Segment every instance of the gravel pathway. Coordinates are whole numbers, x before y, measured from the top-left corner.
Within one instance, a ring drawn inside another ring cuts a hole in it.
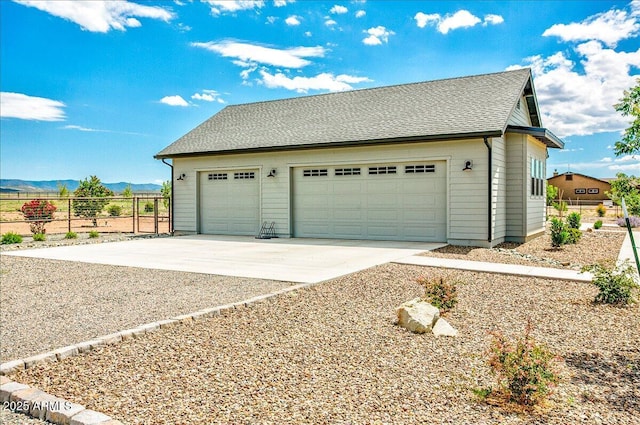
[[[12,375],[12,379],[34,386],[132,424],[219,424],[412,423],[559,424],[580,423],[635,424],[640,411],[640,309],[592,305],[596,289],[585,283],[515,277],[386,264],[211,319],[179,325],[54,364],[46,364]],[[508,335],[521,334],[528,318],[534,323],[534,336],[564,358],[563,380],[547,411],[525,414],[513,413],[478,401],[471,390],[493,383],[484,359],[491,330],[501,329]],[[393,324],[394,308],[404,301],[423,294],[415,279],[427,275],[459,279],[459,303],[446,319],[460,331],[459,337],[435,339],[432,335],[414,335]]]
[[[1,290],[0,295],[0,361],[5,361],[25,357],[129,328],[214,306],[242,300],[289,286],[289,283],[275,281],[145,269],[7,256],[0,255]]]

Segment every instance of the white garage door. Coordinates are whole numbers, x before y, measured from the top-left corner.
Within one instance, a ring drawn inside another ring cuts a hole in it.
[[[200,233],[207,234],[242,235],[256,235],[259,230],[259,170],[231,170],[227,171],[204,172],[200,173]]]
[[[294,236],[301,237],[389,240],[446,242],[446,167],[444,161],[397,163],[347,166],[305,167],[294,169],[293,204]]]

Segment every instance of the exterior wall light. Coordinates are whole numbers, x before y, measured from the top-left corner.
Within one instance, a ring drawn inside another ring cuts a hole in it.
[[[473,167],[473,161],[471,160],[466,160],[465,162],[464,169],[463,167],[462,171],[471,171]]]
[[[180,174],[176,180],[180,180],[181,181],[186,179],[186,174],[182,173],[183,174]]]
[[[268,175],[266,176],[269,177],[275,177],[277,173],[277,170],[275,169],[271,169]]]

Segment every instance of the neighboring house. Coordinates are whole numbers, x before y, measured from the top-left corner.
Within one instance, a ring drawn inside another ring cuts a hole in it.
[[[547,183],[558,188],[558,198],[568,202],[583,201],[594,204],[610,199],[606,193],[611,191],[611,184],[605,180],[592,177],[582,174],[569,172],[558,174],[556,170],[551,178],[547,179]]]
[[[157,154],[156,159],[171,159],[174,196],[174,229],[177,234],[257,235],[262,223],[273,223],[278,237],[294,237],[423,241],[489,247],[505,241],[522,242],[543,233],[545,222],[545,167],[548,148],[563,148],[563,142],[541,125],[541,117],[529,68],[507,72],[228,106]]]

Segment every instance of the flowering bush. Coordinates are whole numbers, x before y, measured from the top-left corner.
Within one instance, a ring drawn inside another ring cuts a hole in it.
[[[638,227],[640,227],[640,217],[632,216],[630,216],[629,219],[630,226],[633,228]],[[619,217],[616,222],[618,226],[622,227],[626,227],[626,221],[624,217]]]
[[[30,229],[33,234],[44,234],[46,231],[44,226],[52,220],[57,207],[48,201],[36,199],[25,203],[21,208],[24,217],[30,224]]]

